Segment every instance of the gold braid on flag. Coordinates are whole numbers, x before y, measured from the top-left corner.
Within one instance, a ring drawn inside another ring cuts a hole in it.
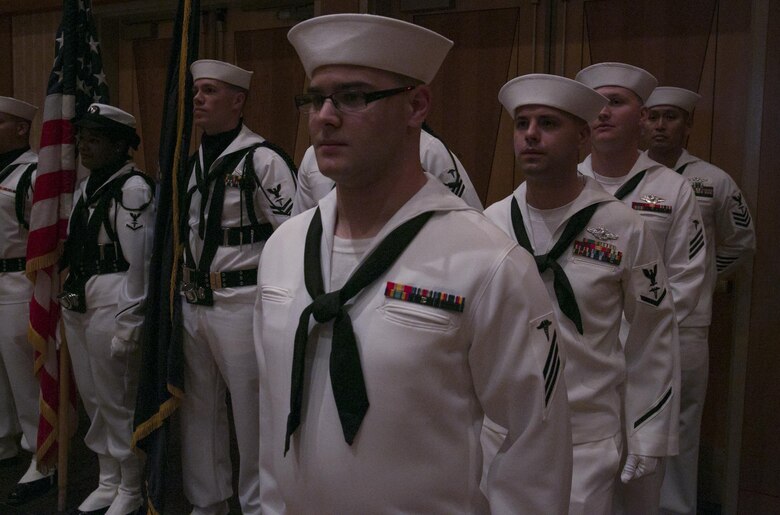
[[[172,169],[172,193],[173,199],[172,208],[174,253],[173,254],[173,268],[174,272],[171,277],[169,302],[171,317],[173,316],[174,300],[178,278],[178,266],[182,248],[179,231],[179,194],[178,182],[179,176],[178,172],[182,149],[182,138],[178,137],[175,150]],[[177,111],[177,125],[180,129],[184,125],[185,109],[190,107],[184,105],[185,94],[187,71],[187,59],[189,42],[187,37],[183,37],[179,60],[178,83],[178,96],[180,100]],[[191,3],[187,0],[184,7],[183,26],[188,27],[191,13]],[[174,396],[177,393],[170,391]]]
[[[52,252],[33,258],[27,260],[26,263],[25,275],[32,283],[34,285],[37,279],[37,272],[44,268],[57,265],[63,252],[63,242],[59,241],[56,248]]]
[[[181,135],[177,139],[171,171],[172,175],[172,197],[173,243],[174,247],[173,256],[173,273],[170,280],[170,291],[169,302],[171,315],[173,319],[174,305],[174,296],[177,295],[178,267],[180,256],[183,250],[179,238],[179,197],[178,193],[179,165],[182,153],[182,140]],[[158,412],[136,427],[133,433],[131,441],[131,448],[136,449],[138,442],[149,436],[152,432],[161,427],[165,419],[169,417],[180,405],[184,395],[183,391],[168,383],[167,388],[172,397],[161,404]],[[185,111],[188,107],[182,99],[186,98],[185,94],[188,63],[187,58],[189,42],[187,37],[182,37],[182,43],[178,65],[178,79],[177,88],[180,101],[177,107],[177,125],[180,129],[184,125]],[[184,4],[182,27],[189,26],[191,13],[191,2],[187,0]],[[151,501],[148,506],[153,513]]]

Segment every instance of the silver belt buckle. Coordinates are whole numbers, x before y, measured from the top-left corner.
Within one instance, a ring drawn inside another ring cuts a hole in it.
[[[197,288],[195,284],[191,282],[184,282],[182,285],[181,290],[184,295],[186,299],[189,303],[193,303],[197,302],[198,298],[197,292]]]
[[[81,306],[80,297],[78,294],[66,291],[63,291],[57,295],[58,300],[60,305],[64,308],[68,310],[78,310]]]

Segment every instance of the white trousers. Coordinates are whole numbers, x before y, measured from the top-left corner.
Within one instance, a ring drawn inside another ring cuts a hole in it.
[[[227,513],[227,500],[232,494],[232,469],[229,450],[229,431],[226,400],[226,388],[230,391],[237,443],[240,458],[238,494],[243,514],[260,514],[259,452],[258,445],[259,407],[259,379],[252,327],[254,306],[250,303],[220,304],[218,299],[213,306],[183,305],[185,370],[184,375],[185,393],[181,408],[182,456],[183,486],[186,497],[194,506],[194,513]]]
[[[613,506],[615,514],[636,515],[658,515],[660,508],[660,489],[664,478],[666,457],[661,457],[654,472],[623,484],[618,476],[616,480],[616,486]],[[625,462],[625,455],[620,466],[621,472]]]
[[[610,515],[613,510],[613,501],[615,486],[620,470],[622,447],[622,439],[619,433],[612,437],[597,441],[578,444],[573,445],[573,468],[571,496],[569,506],[569,515]]]
[[[661,512],[672,514],[688,514],[695,515],[697,511],[697,480],[700,432],[701,422],[707,387],[709,359],[708,338],[708,327],[690,328],[680,326],[681,383],[679,429],[679,455],[666,458],[666,474],[661,491]]]
[[[622,437],[620,433],[607,439],[573,445],[573,460],[572,483],[569,510],[569,515],[610,515],[613,511],[613,500],[616,482],[619,478],[622,449]],[[505,440],[506,431],[502,427],[485,417],[480,437],[483,457],[483,472],[480,486],[483,492],[487,492],[487,475],[491,464]]]
[[[62,316],[76,383],[91,424],[85,438],[86,445],[97,454],[109,456],[121,462],[135,456],[130,446],[140,363],[140,351],[126,357],[114,358],[110,354],[111,340],[115,333],[115,323],[116,305],[89,309],[83,314],[63,309]]]
[[[21,444],[25,450],[31,452],[35,451],[39,418],[39,383],[33,372],[34,357],[33,348],[26,338],[29,321],[29,307],[27,303],[0,305],[0,323],[2,327],[0,334],[0,439],[8,448],[0,448],[0,458],[10,457],[16,454],[15,436],[20,430],[25,434]]]

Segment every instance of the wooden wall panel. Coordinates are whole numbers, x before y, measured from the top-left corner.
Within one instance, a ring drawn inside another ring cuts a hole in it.
[[[745,139],[748,85],[743,78],[749,75],[750,63],[743,50],[750,45],[750,8],[745,2],[720,0],[717,5],[711,37],[699,92],[703,97],[695,113],[693,134],[688,146],[691,151],[725,170],[740,184],[743,176],[742,169],[746,154]],[[700,498],[716,503],[728,503],[725,486],[727,482],[725,463],[727,459],[731,421],[729,404],[730,392],[735,386],[730,375],[732,367],[744,367],[744,362],[733,360],[735,345],[735,327],[740,321],[735,317],[736,287],[732,279],[726,291],[721,291],[715,295],[713,306],[713,322],[710,332],[710,372],[707,397],[702,422],[699,488]],[[708,137],[707,152],[703,147]]]
[[[46,94],[46,88],[54,59],[54,49],[56,32],[61,18],[61,13],[57,11],[14,16],[12,23],[13,45],[12,49],[13,57],[13,93],[15,97],[33,104],[42,109]],[[31,135],[31,146],[35,149],[39,147],[41,118],[40,112],[33,123]]]
[[[360,0],[322,0],[319,2],[320,6],[319,14],[325,15],[325,14],[348,13],[356,13],[360,12]]]
[[[750,45],[751,23],[751,11],[749,3],[741,0],[720,0],[717,29],[718,37],[716,58],[718,63],[714,80],[712,148],[711,161],[728,172],[741,185],[742,169],[746,151],[744,138],[747,116],[749,112],[748,99],[749,84],[746,79],[750,73],[750,59],[746,52]]]
[[[295,152],[299,118],[292,96],[303,89],[305,73],[293,48],[289,43],[286,36],[289,29],[284,27],[260,30],[236,32],[235,37],[236,62],[239,66],[254,71],[249,98],[245,111],[245,116],[248,126],[272,142],[280,146],[291,156]]]
[[[521,25],[521,9],[500,9],[469,12],[460,12],[415,16],[414,22],[437,32],[453,40],[455,44],[431,85],[434,101],[433,109],[429,117],[429,124],[461,159],[481,199],[485,201],[491,179],[491,171],[498,140],[507,141],[511,153],[511,133],[498,135],[503,109],[497,100],[498,91],[509,78],[530,71],[531,53],[530,41],[532,30],[522,30],[528,27]],[[520,34],[520,46],[525,54],[510,70],[516,31]],[[503,171],[511,178],[513,171],[511,167]],[[502,195],[507,196],[512,190],[511,185]]]
[[[172,39],[144,39],[131,42],[134,58],[135,78],[138,94],[138,113],[137,122],[139,126],[138,131],[143,139],[143,153],[136,157],[136,163],[140,166],[150,175],[156,178],[159,174],[158,159],[162,118],[165,101],[165,92],[168,64],[172,43]]]
[[[777,143],[780,134],[780,63],[773,52],[780,44],[780,5],[774,1],[769,1],[768,35],[762,113],[761,148],[746,149],[751,152],[760,152],[757,205],[753,209],[758,235],[758,250],[754,263],[754,279],[752,285],[752,310],[750,324],[750,341],[746,387],[740,486],[740,513],[780,513],[780,449],[777,434],[780,423],[780,412],[777,408],[780,397],[780,383],[777,378],[780,367],[780,321],[778,314],[780,302],[778,257],[780,253],[780,241],[777,236],[780,219],[777,197],[780,190],[780,175],[777,170],[780,159],[780,147]]]
[[[12,27],[12,20],[11,16],[0,16],[0,96],[13,96],[13,60]]]
[[[641,66],[653,74],[663,84],[674,85],[694,90],[698,89],[704,56],[709,38],[712,18],[715,11],[716,0],[693,0],[682,2],[678,0],[655,0],[651,2],[627,2],[616,0],[590,0],[585,3],[585,13],[592,62],[617,61]]]

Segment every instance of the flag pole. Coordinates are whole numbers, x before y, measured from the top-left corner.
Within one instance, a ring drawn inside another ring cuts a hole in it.
[[[68,347],[61,321],[58,324],[60,328],[61,338],[61,343],[59,357],[59,377],[60,381],[58,415],[58,497],[57,508],[59,512],[64,512],[66,508],[68,477],[68,461],[70,441],[69,429],[70,425],[69,415],[70,407],[69,401],[70,393],[70,361]]]

